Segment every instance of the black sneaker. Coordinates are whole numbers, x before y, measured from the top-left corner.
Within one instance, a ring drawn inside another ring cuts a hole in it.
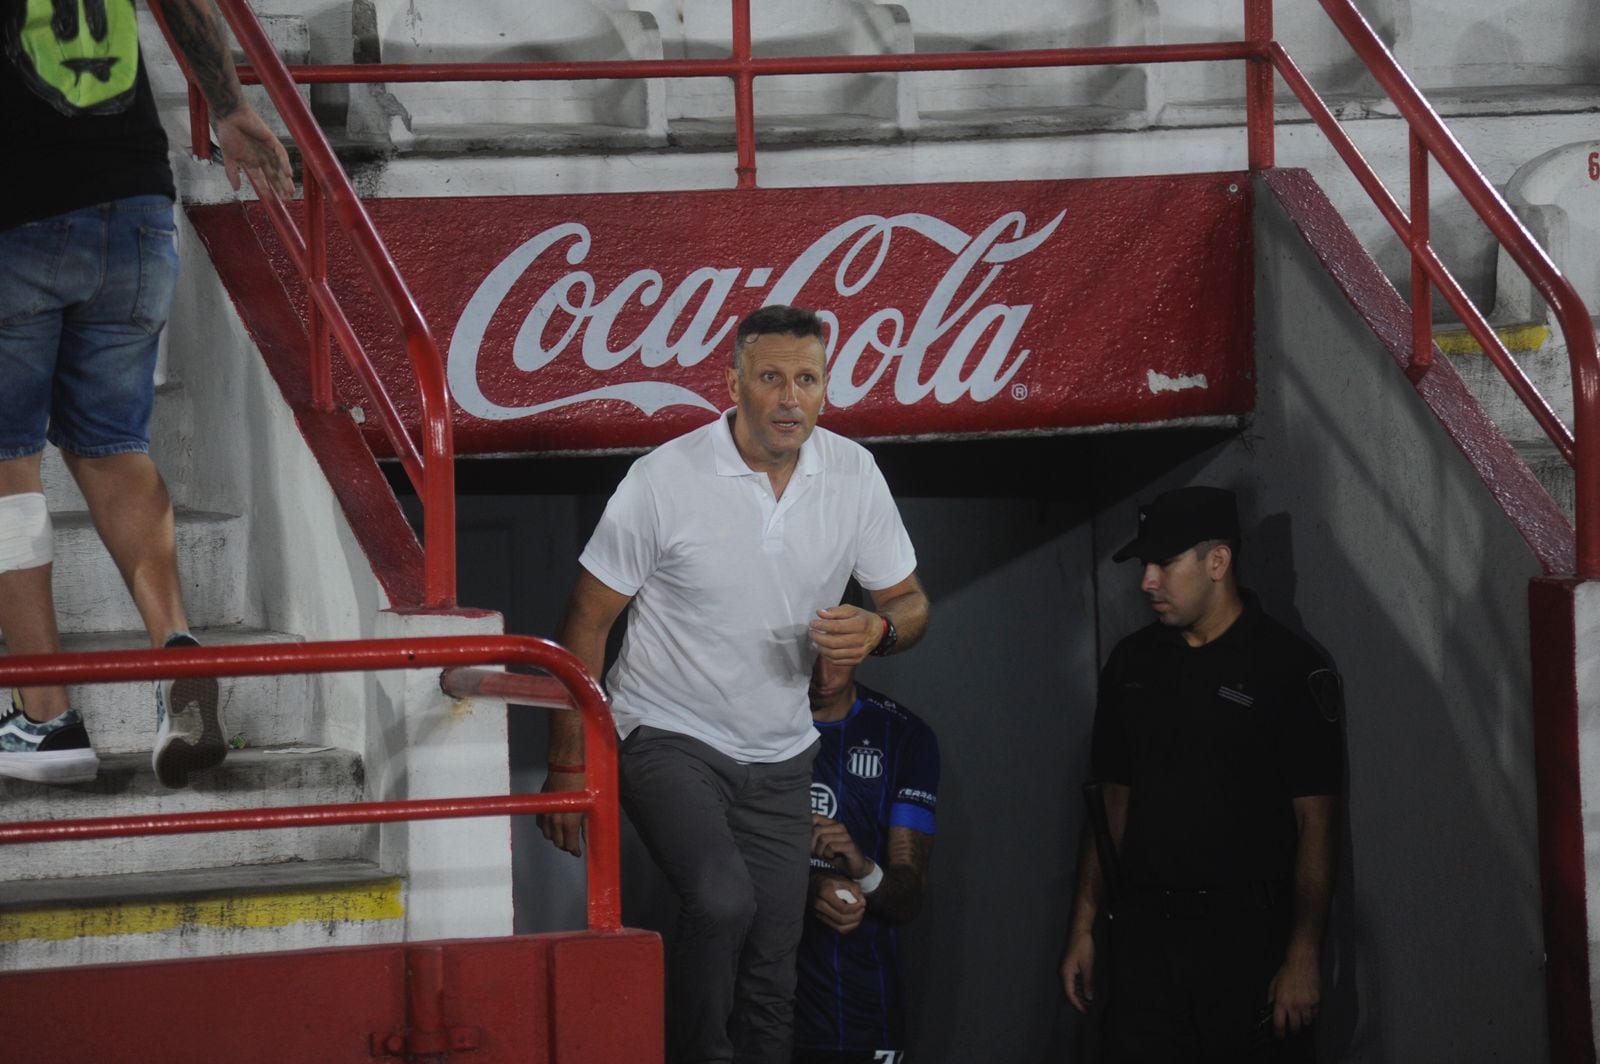
[[[43,724],[30,720],[23,712],[18,694],[14,689],[11,695],[11,710],[0,717],[0,774],[33,782],[55,784],[83,783],[95,778],[100,761],[91,746],[82,718],[74,708]]]
[[[215,677],[155,681],[157,725],[152,761],[156,776],[162,785],[173,789],[187,786],[189,772],[210,768],[221,763],[228,752],[219,698],[219,685]],[[189,634],[172,635],[165,644],[165,648],[200,647],[200,643]]]

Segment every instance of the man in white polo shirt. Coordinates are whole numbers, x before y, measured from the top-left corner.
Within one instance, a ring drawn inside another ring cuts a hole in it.
[[[607,680],[622,745],[619,758],[624,806],[682,903],[668,970],[669,1059],[679,1063],[788,1064],[792,1028],[795,952],[803,924],[811,833],[809,791],[816,740],[806,691],[817,655],[845,666],[911,646],[927,626],[928,602],[915,576],[915,554],[882,475],[863,447],[815,425],[827,389],[822,325],[812,311],[774,305],[741,322],[727,379],[735,409],[637,460],[612,497],[588,547],[557,638],[599,676],[611,625],[632,604],[624,646]],[[574,714],[552,714],[547,791],[583,787],[581,724]],[[581,853],[581,816],[562,813],[540,818],[545,837],[576,856]],[[874,610],[838,604],[852,575],[869,592]]]

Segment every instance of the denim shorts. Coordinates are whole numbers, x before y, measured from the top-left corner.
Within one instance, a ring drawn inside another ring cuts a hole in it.
[[[172,304],[178,265],[172,200],[162,195],[140,195],[73,211],[0,231],[0,461],[39,454],[46,440],[71,453],[89,458],[148,451],[158,340]]]

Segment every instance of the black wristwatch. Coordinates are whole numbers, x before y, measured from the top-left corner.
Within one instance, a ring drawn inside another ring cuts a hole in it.
[[[876,646],[869,652],[875,656],[885,656],[891,653],[898,639],[897,630],[892,620],[888,616],[880,614],[886,624],[882,637]]]

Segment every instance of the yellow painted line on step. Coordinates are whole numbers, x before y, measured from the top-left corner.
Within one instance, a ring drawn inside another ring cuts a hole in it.
[[[1537,324],[1528,324],[1495,329],[1496,334],[1510,353],[1516,354],[1536,350],[1544,345],[1551,335],[1548,326]],[[1453,330],[1435,333],[1435,343],[1445,355],[1465,355],[1484,354],[1483,349],[1469,331]]]
[[[404,915],[399,878],[369,884],[326,889],[224,896],[181,901],[43,908],[0,913],[0,943],[33,940],[53,941],[134,934],[157,933],[183,927],[201,927],[228,930],[263,929],[310,922],[335,923],[397,919]]]

